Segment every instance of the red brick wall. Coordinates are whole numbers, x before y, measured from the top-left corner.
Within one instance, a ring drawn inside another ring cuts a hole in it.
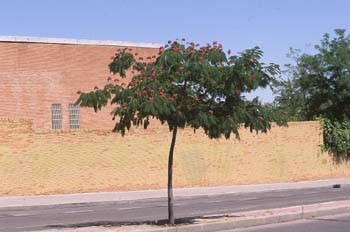
[[[117,51],[121,47],[115,46],[81,45],[58,44],[7,42],[0,42],[0,117],[25,117],[33,119],[33,127],[34,131],[51,130],[51,104],[56,103],[62,103],[63,119],[62,126],[64,130],[69,129],[69,118],[68,105],[75,102],[78,95],[75,93],[79,90],[84,91],[92,90],[96,86],[103,87],[107,79],[110,74],[108,68],[111,58]],[[81,109],[80,121],[82,129],[87,128],[112,129],[113,122],[109,113],[113,109],[108,107],[97,115],[90,109]],[[154,55],[158,53],[158,48],[147,48],[133,47],[132,50],[144,56]]]

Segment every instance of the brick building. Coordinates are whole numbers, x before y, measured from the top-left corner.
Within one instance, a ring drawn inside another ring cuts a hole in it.
[[[16,118],[21,117],[32,119],[33,123],[32,128],[36,131],[45,131],[53,129],[69,130],[74,128],[91,129],[95,128],[110,129],[113,125],[110,114],[111,108],[107,107],[97,115],[90,109],[81,109],[73,104],[78,97],[77,91],[91,91],[95,86],[103,87],[110,75],[108,68],[111,58],[119,48],[131,48],[142,56],[151,56],[158,53],[159,44],[145,43],[135,43],[115,41],[102,41],[46,38],[26,37],[14,37],[2,36],[0,40],[0,94],[0,117]]]

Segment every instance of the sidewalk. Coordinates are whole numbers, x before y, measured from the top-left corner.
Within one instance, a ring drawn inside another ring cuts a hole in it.
[[[34,206],[47,205],[68,204],[100,202],[121,201],[129,201],[154,198],[162,198],[167,196],[167,193],[165,189],[159,190],[132,191],[126,192],[111,192],[89,193],[76,194],[54,195],[28,196],[18,196],[0,197],[0,208],[9,207],[15,207]],[[213,195],[233,193],[242,193],[285,190],[294,189],[316,188],[323,187],[328,187],[337,184],[346,185],[350,185],[350,178],[340,178],[338,179],[334,179],[284,183],[283,183],[248,185],[240,185],[216,187],[192,188],[188,188],[174,189],[174,195],[177,197],[185,197],[209,195]]]

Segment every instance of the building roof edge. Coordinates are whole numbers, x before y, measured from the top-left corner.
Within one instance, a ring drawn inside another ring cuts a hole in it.
[[[32,43],[36,43],[59,44],[88,45],[111,46],[118,46],[133,47],[154,48],[158,48],[162,46],[162,44],[156,43],[146,43],[121,41],[105,40],[93,40],[81,39],[59,38],[36,37],[20,36],[0,36],[0,42],[11,42]]]

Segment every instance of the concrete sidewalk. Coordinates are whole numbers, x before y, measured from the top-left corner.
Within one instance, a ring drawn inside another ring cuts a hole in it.
[[[83,203],[100,202],[123,201],[129,201],[154,198],[162,198],[167,196],[167,193],[165,189],[159,190],[132,191],[126,192],[110,192],[88,193],[75,194],[55,195],[25,196],[12,196],[0,197],[0,208],[7,207],[15,207],[36,206],[47,205],[68,204]],[[323,187],[329,187],[336,184],[346,185],[350,185],[350,178],[340,178],[338,179],[333,179],[284,183],[283,183],[248,185],[240,185],[216,187],[188,188],[175,189],[173,194],[177,197],[185,197],[209,195],[213,195],[233,193],[245,193],[254,192],[273,191],[293,189],[318,188]]]

